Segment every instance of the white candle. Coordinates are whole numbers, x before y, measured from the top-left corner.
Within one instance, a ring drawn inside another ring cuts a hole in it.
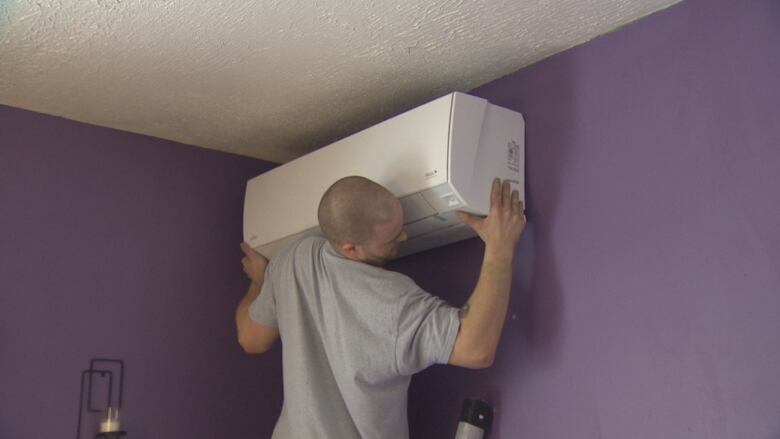
[[[107,411],[106,417],[100,424],[99,432],[102,433],[112,432],[116,432],[120,431],[119,412],[118,408],[109,407]]]
[[[108,419],[110,420],[105,420],[100,423],[100,433],[111,432],[116,432],[120,430],[120,424],[118,420]]]

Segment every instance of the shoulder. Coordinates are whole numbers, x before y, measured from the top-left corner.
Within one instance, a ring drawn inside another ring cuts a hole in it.
[[[325,239],[319,236],[308,236],[294,240],[276,253],[269,261],[269,269],[271,273],[277,274],[288,270],[297,264],[298,261],[310,259],[315,254],[319,253],[327,242]]]
[[[408,301],[421,294],[427,294],[413,279],[401,273],[384,269],[383,268],[362,264],[365,265],[363,273],[366,279],[366,283],[371,285],[371,289],[380,296],[393,301],[394,306],[403,308]]]
[[[294,241],[291,247],[293,247],[299,251],[316,251],[318,252],[323,250],[328,242],[325,238],[319,235],[310,235],[312,236],[307,236]]]
[[[323,237],[316,235],[312,236],[307,236],[300,238],[294,240],[277,252],[271,259],[282,260],[292,258],[302,253],[308,253],[314,251],[321,251],[324,246],[327,242]]]
[[[395,288],[407,290],[418,289],[420,288],[413,279],[401,273],[377,267],[371,267],[376,269],[376,276],[384,283]]]

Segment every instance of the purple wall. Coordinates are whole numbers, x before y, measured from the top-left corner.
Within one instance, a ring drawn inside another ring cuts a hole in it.
[[[528,188],[531,223],[520,246],[510,315],[494,368],[476,373],[438,366],[416,377],[411,388],[410,408],[415,439],[452,438],[463,397],[485,396],[497,407],[493,439],[576,438],[780,438],[780,114],[780,1],[688,0],[675,7],[473,91],[526,115]],[[396,265],[431,290],[460,304],[468,295],[477,275],[481,244],[471,241],[402,260]]]
[[[780,204],[776,193],[780,185],[780,57],[780,4],[773,0],[745,2],[688,0],[682,4],[476,90],[475,94],[523,112],[527,120],[528,193],[531,222],[519,248],[511,311],[495,367],[480,372],[437,366],[416,376],[409,396],[413,438],[452,438],[463,397],[484,396],[497,407],[493,438],[780,438]],[[126,421],[133,437],[268,438],[281,401],[278,348],[270,357],[245,357],[235,345],[231,315],[245,285],[238,263],[242,190],[245,179],[270,167],[260,162],[8,108],[0,107],[0,438],[38,437],[42,429],[66,438],[74,428],[79,372],[93,355],[127,359]],[[482,243],[472,240],[407,258],[394,266],[458,305],[466,299],[478,275]]]
[[[0,394],[0,438],[75,437],[80,373],[96,355],[126,360],[125,420],[131,438],[268,438],[282,400],[279,352],[266,357],[245,356],[236,342],[232,314],[247,285],[240,266],[242,194],[246,179],[270,168],[270,164],[137,135],[82,124],[6,107],[0,107]]]

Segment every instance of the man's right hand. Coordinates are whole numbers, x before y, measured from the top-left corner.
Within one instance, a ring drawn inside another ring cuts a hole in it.
[[[268,260],[262,255],[253,250],[247,243],[242,242],[240,246],[245,255],[242,259],[243,270],[251,281],[246,294],[239,304],[236,310],[236,323],[239,343],[247,353],[262,353],[269,350],[279,336],[278,328],[265,326],[254,322],[249,315],[249,309],[251,305],[261,292]]]
[[[519,192],[511,189],[509,180],[504,180],[503,185],[497,177],[492,183],[490,199],[491,203],[490,210],[486,218],[482,218],[460,211],[456,213],[461,221],[470,226],[480,237],[485,242],[486,247],[496,251],[513,253],[514,249],[524,229],[526,222],[523,203],[519,199]]]
[[[254,283],[262,283],[267,265],[268,265],[268,259],[251,248],[246,242],[242,242],[240,245],[242,251],[244,252],[245,256],[242,260],[243,269],[248,278]]]
[[[498,344],[505,320],[508,307],[512,274],[512,263],[515,247],[525,226],[525,218],[518,191],[511,191],[510,181],[504,180],[503,185],[499,179],[494,179],[491,190],[491,206],[487,217],[482,218],[458,211],[459,218],[476,231],[486,244],[480,276],[474,291],[459,313],[460,327],[448,364],[471,368],[484,368],[493,364]]]

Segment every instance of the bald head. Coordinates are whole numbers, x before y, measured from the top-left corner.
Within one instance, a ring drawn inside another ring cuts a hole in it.
[[[336,182],[326,191],[321,200],[318,211],[318,220],[325,237],[334,244],[339,245],[347,242],[362,244],[373,238],[375,226],[391,221],[396,211],[400,206],[397,199],[392,193],[382,186],[366,178],[357,176],[351,176],[340,179]]]

